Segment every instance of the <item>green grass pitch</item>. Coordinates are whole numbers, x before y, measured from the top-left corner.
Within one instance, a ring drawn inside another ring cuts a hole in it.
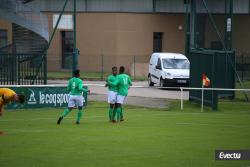
[[[0,118],[0,130],[5,132],[5,135],[0,136],[0,167],[15,166],[54,166],[52,167],[61,166],[110,167],[116,166],[123,167],[202,167],[250,167],[250,161],[214,161],[214,151],[217,149],[250,149],[250,107],[249,103],[237,102],[224,102],[219,105],[220,109],[217,113],[206,108],[204,113],[200,113],[199,106],[185,102],[184,107],[184,111],[179,111],[179,102],[172,102],[169,109],[151,109],[126,106],[125,111],[126,121],[118,124],[112,124],[107,121],[107,103],[90,102],[82,120],[80,125],[74,124],[76,115],[74,111],[67,116],[59,127],[56,123],[57,119],[62,110],[61,108],[51,109],[39,109],[33,110],[29,109],[15,112],[5,112],[3,117]]]

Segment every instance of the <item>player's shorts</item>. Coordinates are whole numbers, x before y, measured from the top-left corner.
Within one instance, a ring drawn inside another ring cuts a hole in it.
[[[122,104],[124,104],[127,96],[117,95],[117,103]]]
[[[85,101],[84,97],[81,95],[69,95],[68,107],[70,108],[77,107],[82,107]]]
[[[117,92],[112,91],[108,91],[108,103],[113,104],[115,104],[117,101]]]

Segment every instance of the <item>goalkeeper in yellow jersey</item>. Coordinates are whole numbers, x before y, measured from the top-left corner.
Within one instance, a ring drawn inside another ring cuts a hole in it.
[[[9,103],[11,102],[15,102],[24,103],[25,99],[25,96],[21,94],[15,94],[17,93],[12,90],[8,88],[0,88],[0,116],[2,116],[4,107],[4,105]]]

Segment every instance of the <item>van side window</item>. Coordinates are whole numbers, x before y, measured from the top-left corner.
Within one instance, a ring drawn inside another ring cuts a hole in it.
[[[161,65],[161,59],[159,58],[158,57],[157,66],[161,67],[160,68],[160,70],[162,66]]]

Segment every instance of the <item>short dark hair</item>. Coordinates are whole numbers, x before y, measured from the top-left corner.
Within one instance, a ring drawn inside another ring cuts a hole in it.
[[[121,66],[119,70],[120,73],[124,73],[125,71],[125,67],[123,66]]]
[[[25,101],[25,95],[19,94],[18,95],[18,99],[20,100],[17,100],[21,103],[24,103]]]
[[[113,65],[112,70],[117,70],[117,68],[118,67],[114,66]]]
[[[74,76],[76,77],[80,74],[80,70],[78,69],[77,69],[73,71]]]

